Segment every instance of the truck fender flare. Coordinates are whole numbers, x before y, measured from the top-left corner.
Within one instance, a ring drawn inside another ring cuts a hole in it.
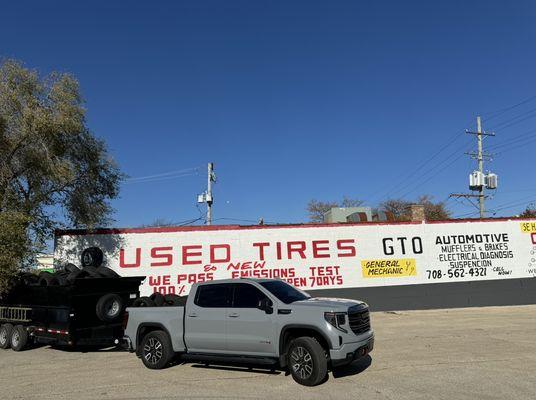
[[[312,325],[302,324],[290,324],[284,326],[281,330],[279,340],[279,352],[280,356],[284,355],[285,350],[284,345],[285,347],[284,339],[286,332],[291,329],[304,329],[312,331],[316,334],[323,338],[328,345],[329,349],[333,348],[332,347],[331,342],[327,336],[317,327]]]
[[[147,328],[158,328],[158,330],[161,330],[165,332],[172,341],[172,338],[168,330],[165,326],[160,323],[156,322],[142,322],[138,327],[136,333],[136,354],[140,355],[139,354],[141,342],[140,333],[142,329]]]

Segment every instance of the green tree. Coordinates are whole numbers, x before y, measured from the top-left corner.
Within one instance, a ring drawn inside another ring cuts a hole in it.
[[[348,198],[345,195],[341,201],[330,201],[332,202],[319,201],[314,199],[309,202],[306,207],[309,217],[309,221],[315,223],[322,223],[324,220],[324,214],[332,208],[337,207],[357,207],[363,204],[363,201],[356,199]]]
[[[43,247],[46,239],[50,237],[55,227],[66,226],[94,227],[107,224],[110,220],[111,209],[110,200],[118,196],[120,182],[123,176],[107,151],[105,143],[91,134],[86,125],[84,104],[78,82],[71,74],[54,73],[42,78],[36,71],[25,68],[19,61],[7,60],[0,65],[0,224],[12,227],[8,233],[4,233],[0,245],[0,269],[3,283],[36,251]],[[16,244],[27,243],[18,250]]]

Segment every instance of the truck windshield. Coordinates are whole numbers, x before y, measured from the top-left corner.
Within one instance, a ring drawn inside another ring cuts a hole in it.
[[[289,304],[296,301],[303,300],[310,298],[308,294],[282,281],[268,281],[264,282],[259,282],[260,284],[278,298],[278,299],[286,304]]]

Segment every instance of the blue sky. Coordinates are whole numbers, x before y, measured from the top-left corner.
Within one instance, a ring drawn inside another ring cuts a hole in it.
[[[529,1],[374,1],[218,1],[102,2],[16,1],[3,4],[0,28],[0,56],[19,59],[45,74],[52,70],[71,72],[79,78],[87,104],[89,128],[105,141],[124,172],[134,178],[187,170],[180,178],[125,183],[119,199],[113,202],[117,226],[137,226],[161,218],[178,222],[199,217],[195,196],[206,187],[206,162],[214,161],[218,178],[215,188],[214,216],[218,223],[235,222],[221,218],[283,222],[306,221],[305,206],[310,199],[333,200],[345,196],[365,199],[372,207],[389,196],[413,199],[424,192],[444,201],[450,192],[467,192],[468,175],[476,164],[461,153],[476,146],[476,139],[464,133],[465,128],[474,129],[476,114],[483,115],[484,130],[496,127],[496,137],[485,139],[485,146],[498,145],[497,154],[487,166],[499,175],[500,188],[488,204],[499,215],[512,215],[536,198],[536,184],[531,174],[536,145],[534,141],[536,96],[536,3]],[[475,209],[450,199],[448,205],[455,215],[471,214]]]

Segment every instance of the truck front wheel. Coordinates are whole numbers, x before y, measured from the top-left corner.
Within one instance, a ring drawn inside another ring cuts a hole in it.
[[[151,332],[144,336],[141,342],[141,356],[143,364],[148,368],[153,369],[163,369],[169,364],[174,354],[170,339],[167,333],[161,330],[157,330]]]
[[[327,375],[327,361],[325,351],[316,339],[312,337],[299,337],[290,344],[287,355],[287,364],[294,380],[301,385],[310,386],[314,386],[324,381]]]

